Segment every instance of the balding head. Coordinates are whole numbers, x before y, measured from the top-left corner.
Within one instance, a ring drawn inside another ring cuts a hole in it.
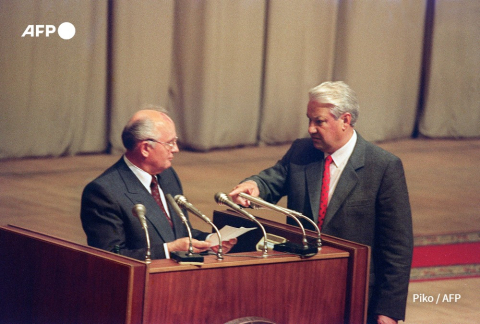
[[[173,123],[172,119],[163,111],[150,109],[145,109],[137,112],[133,115],[126,125],[122,133],[122,141],[128,152],[134,150],[137,143],[147,139],[156,139],[162,136],[162,129],[172,125]]]
[[[135,113],[126,125],[122,134],[122,138],[124,145],[127,150],[125,154],[129,161],[141,169],[153,175],[158,174],[170,167],[175,153],[180,152],[176,143],[177,137],[174,122],[163,110],[144,109]]]

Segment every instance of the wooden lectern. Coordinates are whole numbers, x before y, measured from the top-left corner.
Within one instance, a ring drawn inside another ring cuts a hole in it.
[[[258,230],[250,232],[239,238],[238,248],[245,251],[225,255],[224,260],[218,260],[215,255],[207,255],[202,266],[182,265],[170,260],[153,260],[150,264],[13,226],[0,226],[0,323],[214,323],[224,323],[245,317],[269,319],[263,323],[364,323],[366,314],[369,254],[368,247],[330,237],[323,237],[323,247],[316,256],[305,258],[269,250],[269,257],[263,257],[261,252],[244,250],[251,244],[249,235],[258,236]],[[294,242],[302,238],[298,228],[265,220],[260,220],[269,233],[282,236]],[[217,226],[224,224],[240,227],[247,220],[230,212],[216,211],[213,218]],[[315,233],[308,232],[308,238],[315,239]],[[246,226],[253,227],[251,222]]]

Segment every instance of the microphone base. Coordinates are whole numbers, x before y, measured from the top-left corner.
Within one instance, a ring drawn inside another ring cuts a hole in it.
[[[172,252],[170,253],[170,257],[173,261],[174,260],[180,264],[190,264],[199,265],[203,264],[204,260],[204,257],[199,254],[194,253],[192,254],[187,253],[189,252],[180,251],[178,252]]]
[[[295,243],[289,242],[284,242],[286,243],[276,244],[274,245],[273,250],[276,251],[290,253],[299,255],[302,257],[311,257],[317,254],[319,249],[315,246],[308,245],[308,247],[304,247],[303,245]]]

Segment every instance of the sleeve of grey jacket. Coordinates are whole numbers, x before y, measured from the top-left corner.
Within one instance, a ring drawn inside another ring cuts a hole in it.
[[[375,290],[370,306],[374,313],[381,314],[397,319],[404,319],[405,309],[413,250],[413,237],[411,212],[406,181],[403,166],[400,159],[396,158],[390,162],[385,171],[376,203],[377,209],[376,218],[375,241],[374,255],[375,263]]]

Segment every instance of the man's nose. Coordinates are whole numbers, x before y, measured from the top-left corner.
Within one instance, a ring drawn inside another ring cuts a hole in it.
[[[179,148],[177,143],[175,142],[173,147],[172,148],[171,152],[173,153],[177,153],[179,152]]]

